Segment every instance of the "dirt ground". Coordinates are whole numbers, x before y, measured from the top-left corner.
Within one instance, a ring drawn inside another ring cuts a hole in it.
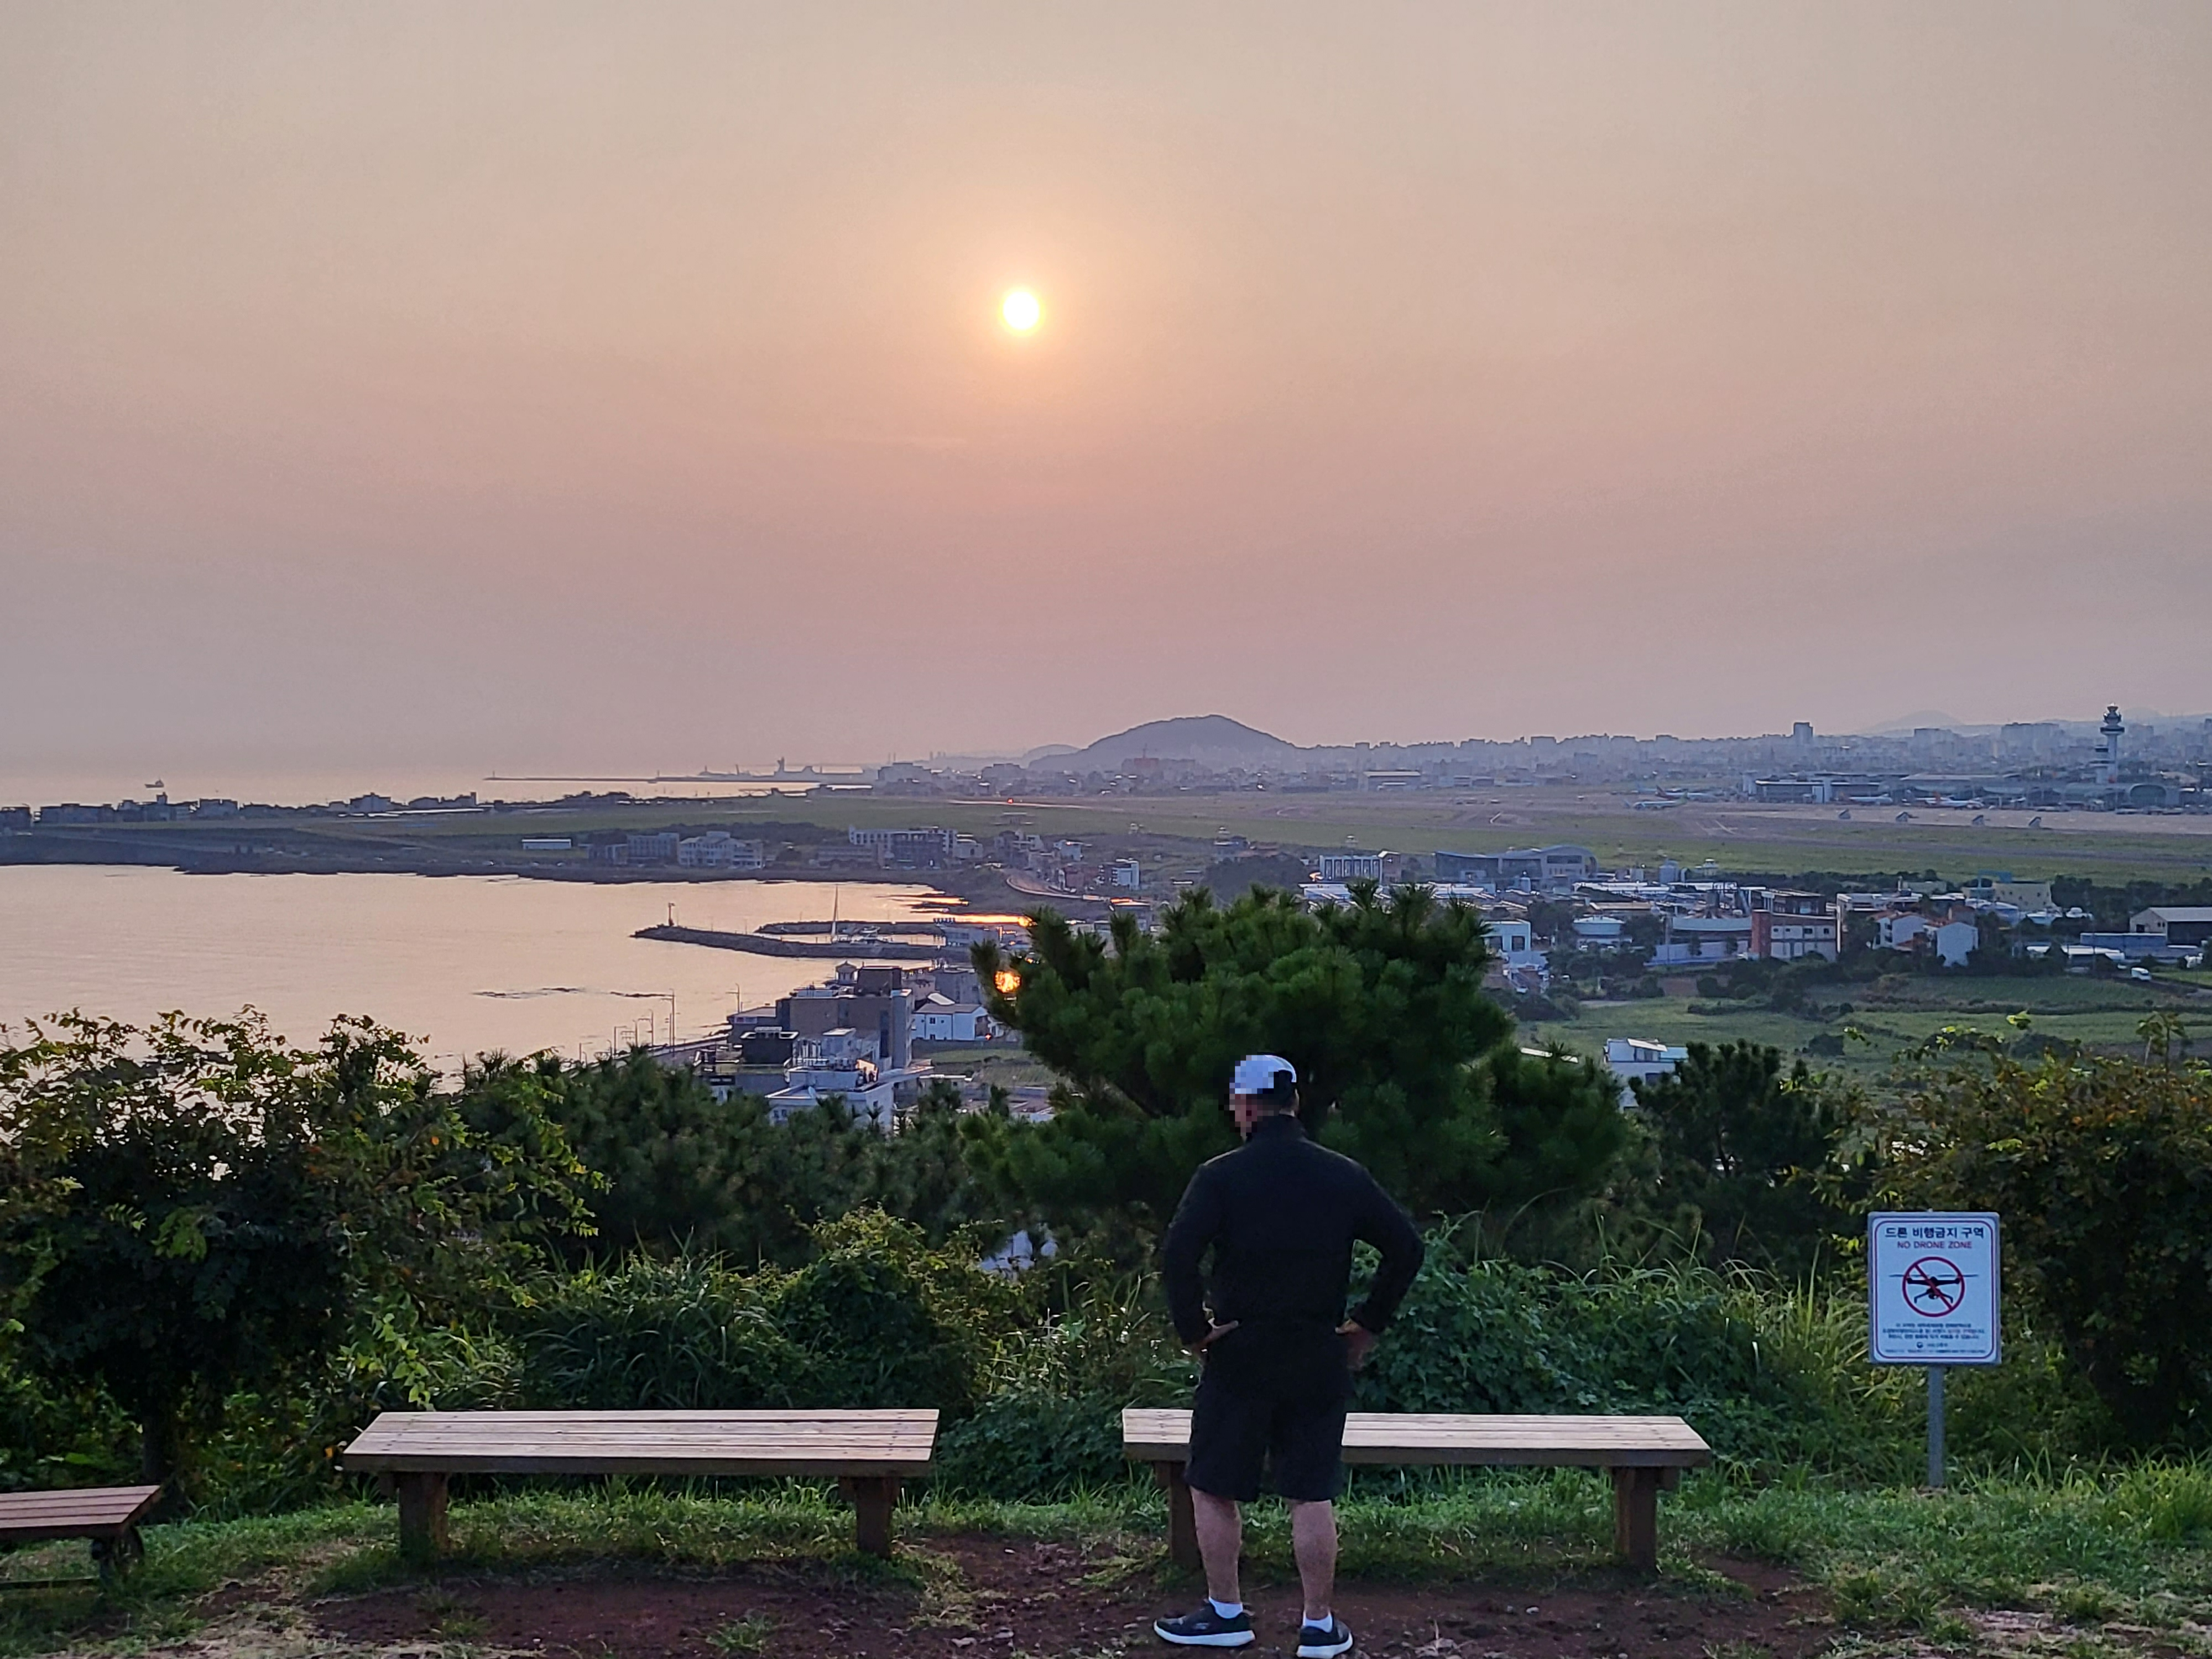
[[[1197,1604],[1194,1588],[1162,1595],[1147,1570],[1066,1543],[933,1538],[915,1551],[927,1584],[839,1583],[823,1571],[752,1565],[715,1575],[604,1574],[446,1579],[432,1584],[315,1602],[301,1609],[322,1643],[371,1652],[463,1645],[479,1658],[501,1653],[631,1659],[732,1659],[732,1656],[867,1656],[873,1659],[1034,1659],[1168,1651],[1150,1632],[1152,1617]],[[1785,1573],[1743,1562],[1710,1562],[1738,1588],[1701,1595],[1627,1583],[1539,1590],[1479,1583],[1431,1588],[1358,1583],[1340,1587],[1336,1609],[1358,1638],[1358,1653],[1422,1659],[1705,1659],[1718,1655],[1796,1659],[1826,1647],[1834,1632],[1818,1591]],[[1294,1584],[1247,1589],[1261,1636],[1245,1652],[1256,1656],[1292,1654],[1299,1602]]]

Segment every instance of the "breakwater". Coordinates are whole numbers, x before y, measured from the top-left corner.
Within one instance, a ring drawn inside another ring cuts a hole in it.
[[[775,957],[884,961],[933,960],[945,951],[941,941],[924,943],[909,937],[889,939],[861,929],[836,939],[787,937],[764,932],[735,932],[667,925],[657,925],[636,930],[633,938],[683,943]]]

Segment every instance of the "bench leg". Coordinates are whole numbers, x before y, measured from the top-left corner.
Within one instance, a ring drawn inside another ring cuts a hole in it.
[[[91,1553],[101,1585],[105,1588],[113,1588],[140,1562],[143,1553],[143,1542],[135,1526],[124,1528],[111,1537],[91,1540]]]
[[[1615,1551],[1625,1565],[1638,1571],[1654,1571],[1657,1565],[1657,1497],[1662,1472],[1654,1468],[1615,1468],[1610,1471],[1614,1490]]]
[[[1166,1493],[1169,1513],[1169,1553],[1176,1565],[1194,1571],[1203,1570],[1198,1543],[1190,1490],[1185,1480],[1185,1465],[1180,1462],[1157,1462],[1152,1465],[1155,1479]]]
[[[847,1477],[840,1479],[840,1488],[854,1504],[855,1514],[855,1545],[860,1552],[888,1559],[891,1553],[891,1516],[900,1492],[900,1480],[895,1477]]]
[[[448,1545],[447,1512],[448,1502],[447,1477],[444,1473],[404,1472],[396,1478],[402,1553],[411,1559],[429,1559],[444,1552]]]

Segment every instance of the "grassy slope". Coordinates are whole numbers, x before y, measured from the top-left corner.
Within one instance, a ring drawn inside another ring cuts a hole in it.
[[[1869,1652],[1916,1650],[1905,1632],[1963,1638],[1974,1609],[2026,1607],[2124,1642],[2130,1626],[2190,1652],[2212,1610],[2212,1470],[2154,1465],[2104,1480],[1972,1482],[1945,1494],[1778,1487],[1747,1492],[1711,1477],[1693,1478],[1662,1510],[1663,1571],[1680,1583],[1716,1586],[1697,1558],[1711,1550],[1786,1564],[1826,1583]],[[21,1655],[96,1645],[127,1650],[186,1635],[205,1613],[201,1600],[229,1583],[263,1583],[289,1601],[404,1580],[390,1508],[351,1504],[276,1517],[152,1528],[146,1564],[122,1593],[104,1601],[91,1590],[12,1594],[0,1601],[0,1654]],[[763,1558],[811,1557],[861,1571],[926,1572],[912,1557],[887,1569],[850,1557],[848,1516],[818,1490],[764,1487],[720,1497],[617,1486],[594,1492],[534,1489],[455,1508],[455,1565],[477,1571],[551,1568],[612,1559],[701,1567]],[[1392,1494],[1393,1476],[1367,1476],[1344,1506],[1345,1571],[1364,1577],[1530,1581],[1608,1577],[1609,1494],[1595,1474],[1434,1476]],[[1134,1482],[1064,1505],[1020,1505],[927,1499],[902,1512],[902,1537],[926,1547],[929,1534],[975,1530],[1112,1539],[1138,1564],[1158,1560],[1163,1523],[1157,1495]],[[1282,1579],[1291,1571],[1284,1511],[1265,1504],[1255,1511],[1247,1541],[1255,1575]],[[8,1559],[10,1577],[67,1571],[79,1546],[52,1546]]]

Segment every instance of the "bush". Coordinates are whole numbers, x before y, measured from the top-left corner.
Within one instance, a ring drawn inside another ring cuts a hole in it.
[[[1059,1498],[1123,1480],[1130,1471],[1123,1454],[1119,1415],[1125,1401],[1095,1394],[1070,1399],[1041,1393],[1017,1393],[988,1401],[975,1415],[941,1431],[937,1443],[937,1480],[951,1490],[1020,1502]]]
[[[1613,1264],[1586,1274],[1466,1256],[1439,1235],[1400,1314],[1357,1382],[1358,1408],[1375,1411],[1545,1413],[1656,1413],[1681,1415],[1710,1440],[1724,1463],[1771,1473],[1796,1467],[1891,1476],[1909,1466],[1911,1436],[1900,1431],[1894,1383],[1854,1364],[1863,1345],[1863,1306],[1784,1287],[1763,1276],[1686,1266],[1645,1270]]]
[[[231,1021],[162,1017],[146,1030],[72,1014],[30,1029],[21,1045],[0,1028],[0,1316],[19,1322],[10,1352],[57,1396],[106,1395],[140,1425],[145,1472],[164,1480],[191,1467],[190,1440],[218,1430],[224,1401],[243,1391],[282,1387],[295,1400],[312,1390],[363,1322],[395,1308],[462,1325],[505,1293],[516,1273],[543,1261],[547,1242],[581,1224],[580,1188],[590,1181],[536,1101],[522,1099],[495,1130],[468,1121],[410,1042],[364,1019],[339,1019],[313,1051],[286,1048],[251,1011]]]
[[[813,1358],[783,1334],[762,1305],[762,1282],[706,1258],[685,1257],[666,1261],[641,1254],[611,1272],[587,1268],[549,1284],[519,1320],[518,1337],[524,1354],[523,1390],[531,1405],[559,1409],[740,1409],[793,1406],[811,1387]]]
[[[936,1407],[957,1416],[973,1410],[995,1352],[1026,1312],[1026,1292],[976,1268],[972,1252],[933,1252],[915,1228],[876,1215],[859,1215],[815,1230],[816,1260],[795,1272],[739,1272],[716,1258],[635,1256],[613,1271],[587,1269],[545,1283],[517,1319],[517,1339],[524,1355],[522,1389],[533,1403],[553,1408]]]
[[[1883,1199],[1893,1207],[1991,1210],[2002,1216],[2008,1299],[2032,1302],[2129,1443],[2142,1448],[2212,1443],[2212,1069],[2048,1054],[2033,1066],[1990,1050],[1995,1040],[1946,1032],[1922,1053],[1900,1105],[1873,1115],[1869,1129],[1884,1158]]]

